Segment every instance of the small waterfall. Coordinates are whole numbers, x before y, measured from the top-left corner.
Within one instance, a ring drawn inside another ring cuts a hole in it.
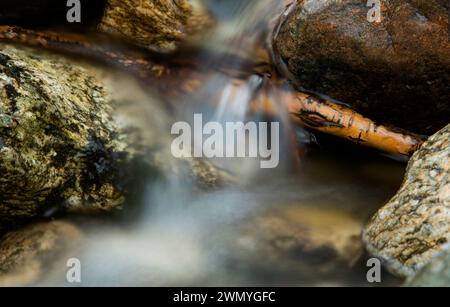
[[[284,156],[282,166],[292,167],[293,159],[287,153],[295,144],[294,132],[288,119],[287,109],[276,98],[276,91],[269,81],[270,75],[263,71],[248,71],[246,76],[244,67],[250,62],[266,65],[269,71],[270,62],[265,47],[270,21],[282,11],[283,1],[273,0],[251,0],[247,1],[223,0],[202,1],[217,18],[218,24],[208,33],[202,36],[201,40],[193,43],[209,52],[200,53],[196,57],[198,62],[202,63],[202,68],[211,70],[205,83],[192,95],[181,97],[177,105],[183,105],[184,109],[180,117],[189,122],[193,113],[202,113],[205,121],[220,122],[224,127],[227,122],[279,122],[282,131],[279,142],[281,146],[280,150]],[[234,173],[241,178],[252,178],[260,173],[257,159],[213,159],[216,164]],[[220,63],[231,63],[227,68],[231,70],[241,72],[238,76],[220,71]],[[268,108],[275,111],[272,117],[268,117],[266,112]],[[251,141],[248,138],[244,140],[247,144]],[[214,53],[215,57],[211,57],[209,51]]]

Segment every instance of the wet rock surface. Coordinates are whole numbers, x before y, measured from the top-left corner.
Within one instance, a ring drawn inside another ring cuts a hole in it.
[[[414,274],[434,257],[442,251],[450,239],[450,125],[429,139],[413,157],[409,164],[403,185],[395,197],[374,216],[364,231],[363,237],[369,252],[385,261],[388,268],[394,273],[401,276],[410,276]]]
[[[115,35],[132,42],[142,47],[160,51],[173,51],[176,47],[186,36],[194,34],[202,29],[207,25],[211,25],[211,21],[198,5],[194,6],[192,1],[183,0],[179,1],[169,0],[158,0],[154,1],[146,0],[108,0],[103,18],[98,28],[103,32]]]
[[[104,80],[104,71],[59,57],[25,48],[2,44],[0,50],[0,169],[2,173],[0,188],[0,219],[5,222],[33,216],[49,209],[48,205],[63,202],[72,207],[90,207],[94,209],[109,209],[122,205],[124,193],[118,174],[120,168],[129,167],[129,162],[133,159],[124,133],[114,119],[112,98]]]
[[[29,48],[2,44],[0,48],[0,168],[2,175],[0,182],[0,228],[7,227],[23,220],[55,210],[67,210],[71,212],[99,212],[122,208],[128,194],[136,192],[134,182],[151,176],[186,178],[202,187],[209,188],[226,182],[224,173],[205,161],[177,160],[170,154],[170,125],[174,122],[158,100],[147,93],[132,79],[115,71]]]
[[[282,25],[274,43],[274,48],[299,86],[323,94],[352,105],[354,109],[372,119],[423,134],[431,135],[444,127],[450,120],[450,92],[448,86],[450,82],[450,42],[448,38],[448,2],[444,0],[417,1],[413,0],[389,0],[381,1],[381,23],[367,21],[368,10],[367,1],[355,0],[336,1],[332,0],[299,0]]]
[[[7,286],[19,286],[30,285],[40,279],[48,272],[54,270],[61,273],[61,278],[65,277],[66,263],[69,258],[74,257],[70,253],[71,250],[75,249],[79,241],[83,236],[82,232],[75,226],[69,223],[60,221],[55,222],[41,223],[28,226],[20,230],[9,232],[0,239],[0,285]]]

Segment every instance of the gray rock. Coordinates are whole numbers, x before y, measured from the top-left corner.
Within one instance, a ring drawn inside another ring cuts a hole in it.
[[[357,111],[374,120],[392,125],[422,134],[431,135],[444,127],[448,123],[450,116],[450,92],[448,86],[450,82],[450,41],[448,37],[448,0],[382,0],[381,22],[369,23],[367,16],[369,11],[366,0],[299,0],[283,23],[273,45],[278,56],[293,79],[303,88],[326,95],[349,104]]]
[[[450,125],[445,128],[430,138],[412,158],[408,166],[407,173],[403,184],[397,195],[373,217],[363,232],[363,238],[369,252],[385,261],[389,270],[400,276],[412,276],[435,256],[441,252],[450,239]]]

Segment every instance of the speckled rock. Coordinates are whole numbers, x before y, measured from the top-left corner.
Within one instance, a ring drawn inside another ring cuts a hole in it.
[[[349,104],[357,111],[374,120],[389,124],[421,134],[432,135],[449,123],[450,115],[450,92],[448,86],[450,82],[450,41],[448,37],[448,0],[381,0],[381,23],[367,21],[368,9],[366,0],[298,0],[296,5],[284,22],[274,43],[274,48],[294,80],[302,87],[331,97]]]
[[[448,250],[437,257],[436,257],[427,265],[418,272],[414,277],[407,281],[406,286],[409,287],[450,287],[450,254]]]
[[[117,35],[142,47],[159,51],[172,51],[177,47],[178,43],[190,35],[194,35],[208,25],[212,25],[212,22],[200,5],[198,1],[178,0],[108,0],[104,15],[99,27],[100,30],[106,33]]]
[[[51,268],[61,273],[61,278],[65,277],[66,264],[68,259],[74,257],[70,252],[76,249],[77,245],[83,237],[82,232],[75,226],[69,223],[57,221],[58,222],[41,223],[32,225],[17,231],[10,232],[0,239],[0,286],[24,286],[32,284],[44,276]]]
[[[419,151],[415,153],[409,164],[404,182],[400,190],[394,198],[375,215],[366,227],[363,233],[363,237],[367,248],[371,254],[384,260],[388,269],[399,276],[411,276],[426,264],[435,256],[442,251],[444,247],[450,240],[450,125],[429,139]]]

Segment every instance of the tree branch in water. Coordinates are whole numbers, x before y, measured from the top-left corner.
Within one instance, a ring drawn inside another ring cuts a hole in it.
[[[202,66],[195,57],[180,61],[181,57],[168,61],[165,55],[147,51],[145,53],[116,47],[103,37],[92,37],[75,34],[65,34],[49,32],[38,32],[17,27],[0,26],[0,40],[15,43],[19,43],[96,58],[108,63],[130,70],[146,82],[158,80],[160,88],[166,90],[170,87],[172,92],[179,91],[190,92],[196,90],[188,86],[201,77],[193,68],[201,68]],[[349,140],[356,144],[371,147],[386,153],[408,157],[412,155],[421,145],[424,141],[423,137],[397,128],[380,125],[345,106],[319,97],[315,95],[292,90],[285,90],[273,83],[271,85],[279,94],[277,99],[286,107],[295,123],[325,133]],[[261,63],[257,61],[248,61],[240,58],[239,62],[244,72],[251,74],[251,67],[255,67],[253,73],[261,74]],[[217,69],[225,73],[231,70],[235,71],[237,67],[232,67],[235,60],[230,60],[230,67],[226,67],[227,63],[223,63]],[[161,84],[167,81],[169,85]],[[271,113],[266,107],[266,112]]]

